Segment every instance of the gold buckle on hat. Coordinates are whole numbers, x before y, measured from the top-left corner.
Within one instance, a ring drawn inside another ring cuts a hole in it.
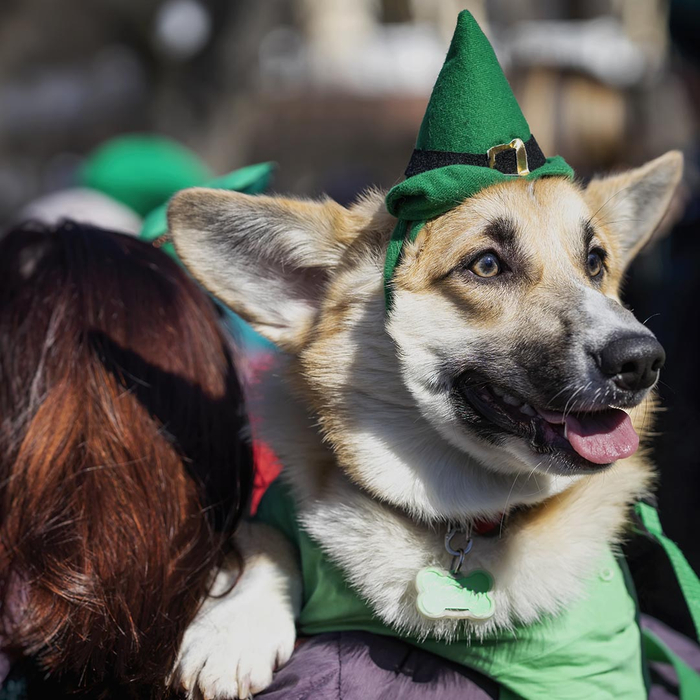
[[[526,148],[524,142],[519,138],[514,138],[510,143],[497,145],[488,149],[487,154],[490,168],[495,169],[496,165],[496,158],[497,154],[510,149],[515,150],[516,158],[517,176],[524,176],[529,174],[529,171]]]

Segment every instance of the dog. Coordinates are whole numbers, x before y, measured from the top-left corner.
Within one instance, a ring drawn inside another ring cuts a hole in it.
[[[300,524],[384,624],[407,635],[451,642],[464,619],[422,615],[416,606],[416,574],[429,566],[451,567],[443,542],[449,522],[498,521],[500,537],[478,537],[468,564],[490,571],[498,583],[491,595],[496,610],[489,619],[466,623],[476,638],[564,611],[581,599],[603,551],[620,541],[628,525],[630,505],[651,491],[655,471],[635,436],[647,437],[654,408],[653,391],[665,356],[654,336],[619,300],[625,269],[651,237],[665,213],[682,174],[682,155],[673,151],[636,169],[582,183],[562,178],[514,179],[486,188],[423,227],[415,241],[406,244],[395,278],[393,306],[386,311],[381,272],[395,219],[386,212],[382,192],[371,191],[348,209],[330,200],[308,201],[193,188],[175,195],[169,207],[169,228],[180,257],[200,282],[284,351],[254,407],[265,439],[276,451],[295,501]],[[234,567],[218,574],[217,590],[239,579],[228,595],[207,601],[186,634],[174,676],[193,696],[246,697],[271,683],[273,669],[292,655],[302,582],[290,547],[263,526],[249,525],[238,539],[246,560],[242,575]]]

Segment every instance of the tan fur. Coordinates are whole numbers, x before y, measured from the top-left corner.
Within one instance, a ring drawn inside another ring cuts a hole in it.
[[[413,580],[422,566],[449,564],[442,542],[447,522],[498,516],[519,504],[532,507],[513,516],[500,538],[478,540],[469,556],[469,567],[483,566],[494,573],[497,615],[476,634],[554,613],[579,599],[603,552],[623,534],[629,505],[649,491],[653,471],[643,452],[591,475],[558,473],[553,458],[539,457],[514,436],[492,446],[465,429],[455,412],[444,371],[446,363],[453,375],[477,353],[491,347],[506,372],[521,372],[513,354],[524,341],[545,344],[562,331],[563,317],[574,318],[586,343],[617,328],[635,330],[640,324],[617,303],[623,271],[659,223],[681,174],[681,155],[672,152],[631,173],[594,181],[585,189],[564,179],[514,180],[484,190],[450,212],[428,223],[413,244],[407,245],[395,278],[394,307],[387,317],[381,280],[385,251],[395,221],[385,211],[381,193],[371,193],[348,211],[329,201],[314,203],[190,189],[175,198],[169,210],[170,226],[178,252],[197,278],[288,353],[268,378],[255,412],[261,416],[263,436],[279,455],[298,501],[301,523],[385,623],[416,634],[452,639],[458,626],[455,621],[425,619],[416,610]],[[510,283],[482,284],[465,273],[465,264],[478,252],[495,247],[489,222],[503,219],[516,229],[523,270]],[[594,233],[593,244],[605,248],[608,269],[599,284],[587,277],[583,230],[589,222]],[[652,405],[649,397],[630,412],[641,433],[648,430]],[[568,386],[571,402],[584,387]]]

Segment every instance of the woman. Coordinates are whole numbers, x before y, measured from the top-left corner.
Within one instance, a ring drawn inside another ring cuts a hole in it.
[[[242,397],[229,346],[211,302],[165,253],[129,237],[68,222],[51,229],[25,226],[9,232],[0,243],[0,641],[12,658],[31,655],[60,687],[135,696],[156,696],[165,692],[167,675],[173,667],[182,634],[196,612],[250,497],[252,482],[252,455]]]

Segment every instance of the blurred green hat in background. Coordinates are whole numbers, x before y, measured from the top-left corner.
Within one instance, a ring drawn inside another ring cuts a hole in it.
[[[109,196],[127,206],[144,218],[139,239],[152,243],[179,261],[173,245],[167,238],[167,205],[170,198],[179,190],[195,186],[204,186],[217,189],[225,189],[251,194],[263,193],[269,185],[275,166],[269,162],[244,167],[219,177],[214,177],[212,172],[195,153],[169,138],[154,134],[130,134],[116,137],[102,144],[88,156],[80,174],[81,184]],[[270,348],[271,344],[222,304],[217,302],[224,313],[224,322],[243,342],[248,348],[263,347]]]
[[[80,173],[81,184],[106,194],[129,207],[143,217],[179,190],[198,185],[212,178],[213,174],[197,155],[177,142],[166,137],[154,134],[129,134],[113,138],[102,144],[87,157]]]

